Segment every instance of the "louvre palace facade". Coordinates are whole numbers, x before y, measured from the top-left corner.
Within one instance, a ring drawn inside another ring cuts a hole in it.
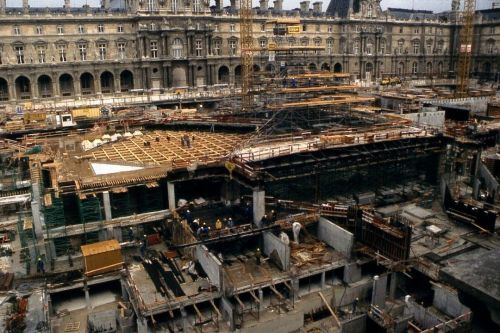
[[[22,101],[49,99],[77,99],[108,94],[118,94],[217,85],[237,86],[241,74],[239,32],[239,1],[231,0],[230,6],[224,7],[221,0],[213,2],[202,0],[103,0],[100,8],[82,7],[76,8],[67,0],[61,8],[31,8],[26,0],[17,8],[6,7],[6,0],[0,0],[0,103],[16,104]],[[259,6],[254,9],[254,28],[255,46],[264,50],[255,52],[255,71],[271,71],[275,65],[271,62],[267,50],[268,44],[278,42],[285,45],[320,46],[323,50],[312,52],[306,56],[291,53],[286,61],[302,62],[308,68],[351,73],[354,78],[376,80],[388,75],[418,78],[442,78],[454,76],[459,32],[456,1],[448,11],[442,13],[390,8],[382,12],[379,0],[332,0],[325,11],[321,2],[302,1],[299,9],[283,10],[283,0],[277,0],[271,5],[268,0],[261,0]],[[499,45],[500,39],[500,9],[477,10],[473,51],[473,76],[483,80],[497,80],[500,69]],[[301,33],[283,36],[277,42],[272,27],[267,22],[277,17],[300,18]]]

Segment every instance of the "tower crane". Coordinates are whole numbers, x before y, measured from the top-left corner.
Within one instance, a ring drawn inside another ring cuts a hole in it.
[[[457,70],[458,78],[456,93],[457,97],[463,97],[467,96],[470,75],[472,55],[473,32],[473,23],[476,4],[476,0],[464,0],[464,8],[457,22],[462,25],[460,32]]]
[[[240,0],[240,41],[241,51],[242,85],[242,89],[241,93],[242,97],[242,111],[251,111],[253,104],[253,97],[252,93],[253,79],[253,19],[252,0]]]

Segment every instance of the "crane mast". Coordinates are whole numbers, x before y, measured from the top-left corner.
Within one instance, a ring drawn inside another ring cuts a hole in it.
[[[473,32],[473,23],[476,4],[476,0],[464,0],[464,9],[458,20],[461,26],[459,42],[458,59],[457,69],[458,77],[456,95],[459,97],[463,97],[467,96],[470,75],[472,55]]]
[[[252,0],[240,0],[240,27],[241,63],[242,73],[241,77],[242,81],[242,111],[251,111],[253,104],[253,97],[252,93],[253,79],[253,53],[252,49],[253,45],[253,19]]]

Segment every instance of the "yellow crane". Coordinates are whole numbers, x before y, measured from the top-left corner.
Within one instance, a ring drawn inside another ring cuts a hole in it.
[[[252,94],[253,80],[253,17],[252,0],[240,0],[240,27],[241,63],[242,73],[241,77],[242,81],[242,111],[251,111],[253,104],[253,96]]]
[[[476,0],[464,0],[464,8],[458,21],[462,26],[460,32],[457,70],[458,78],[456,93],[457,97],[466,97],[468,90],[471,66],[473,36],[474,30],[473,23],[476,5]]]

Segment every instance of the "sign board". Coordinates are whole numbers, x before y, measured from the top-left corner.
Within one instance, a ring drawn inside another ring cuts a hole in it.
[[[268,61],[270,62],[274,62],[275,60],[275,53],[274,51],[270,51],[269,53],[269,57]]]
[[[287,29],[288,34],[299,34],[301,31],[301,26],[299,25],[295,25],[291,26],[288,26]]]

